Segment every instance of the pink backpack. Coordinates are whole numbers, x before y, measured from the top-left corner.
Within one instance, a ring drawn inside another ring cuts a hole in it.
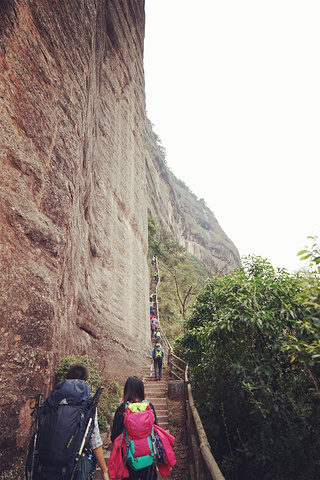
[[[154,460],[154,451],[152,442],[154,423],[154,415],[147,401],[143,400],[142,402],[130,403],[126,404],[124,419],[124,424],[126,432],[126,463],[135,470],[139,470],[153,464]]]

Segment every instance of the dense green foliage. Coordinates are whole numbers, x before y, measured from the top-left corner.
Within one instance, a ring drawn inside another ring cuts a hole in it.
[[[61,359],[58,366],[56,373],[59,381],[64,380],[71,365],[76,364],[82,364],[87,366],[89,371],[89,376],[88,385],[92,388],[93,395],[99,386],[104,386],[104,390],[100,398],[98,406],[98,419],[100,430],[104,432],[108,431],[108,427],[112,424],[114,412],[119,404],[119,399],[122,393],[122,387],[115,381],[109,381],[103,377],[103,374],[99,368],[98,364],[93,362],[86,356],[71,355]]]
[[[319,303],[309,300],[319,293],[319,280],[314,276],[291,275],[284,270],[275,270],[267,261],[256,257],[250,257],[244,260],[243,267],[224,277],[210,279],[194,303],[190,317],[186,323],[186,332],[180,341],[180,347],[191,367],[193,387],[202,419],[212,446],[214,455],[227,480],[253,479],[258,480],[315,480],[320,478],[320,415],[319,370],[316,355],[307,351],[307,346],[318,342],[319,328]],[[298,348],[301,352],[300,357],[291,355]],[[311,328],[306,328],[306,321],[310,322]]]
[[[291,362],[302,362],[310,364],[315,364],[320,358],[320,341],[319,336],[320,320],[320,249],[317,237],[309,237],[313,242],[310,248],[307,248],[299,253],[301,260],[309,260],[309,270],[305,271],[300,298],[304,306],[308,307],[308,314],[302,320],[298,322],[296,335],[291,335],[289,343],[285,346],[285,350],[292,355]]]

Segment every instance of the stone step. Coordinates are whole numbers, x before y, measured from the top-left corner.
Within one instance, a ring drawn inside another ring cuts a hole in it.
[[[167,422],[168,420],[168,412],[166,411],[161,411],[157,410],[156,406],[154,406],[155,408],[158,420],[160,420],[162,422]]]
[[[165,392],[146,392],[145,397],[148,399],[153,398],[155,402],[155,399],[165,399],[166,397]]]
[[[160,395],[165,395],[166,393],[166,388],[145,388],[145,396],[153,396],[158,397]]]
[[[167,414],[168,410],[167,406],[162,405],[158,405],[155,401],[155,403],[151,402],[156,409],[158,415],[158,413],[161,414]]]
[[[151,377],[150,374],[150,366],[148,366],[148,369],[143,371],[143,376],[145,380],[149,378],[150,380],[150,378],[154,378],[154,367],[153,369]],[[161,373],[162,373],[163,378],[167,377],[166,376],[166,373],[163,368]]]
[[[151,383],[145,384],[145,391],[156,391],[154,392],[162,391],[166,391],[167,387],[167,385],[168,384],[164,383],[163,384],[159,382],[158,384],[149,382]]]
[[[145,397],[152,397],[157,398],[162,397],[166,397],[166,390],[164,389],[145,389]]]
[[[153,404],[155,404],[155,403],[160,406],[167,408],[167,402],[166,398],[156,397],[154,397],[150,395],[146,395],[146,399]]]
[[[151,393],[149,392],[155,392],[156,394],[161,393],[165,393],[167,389],[167,386],[165,385],[153,386],[155,385],[147,385],[149,386],[145,386],[145,392]]]
[[[167,423],[159,423],[159,426],[163,429],[167,431],[169,431],[169,424]]]
[[[151,381],[155,382],[159,382],[167,380],[166,379],[166,375],[162,373],[162,380],[156,381],[154,371],[153,372],[151,376],[150,375],[150,370],[148,375],[144,374],[146,375],[143,375],[145,383],[146,382]]]
[[[168,410],[163,408],[155,403],[151,404],[153,405],[156,411],[158,417],[159,416],[167,416],[168,414]]]
[[[166,379],[164,375],[162,375],[162,379],[158,380],[156,380],[154,373],[154,371],[151,377],[149,373],[149,376],[144,376],[144,383],[158,383],[165,382],[166,384]]]
[[[161,411],[157,409],[156,405],[154,405],[155,408],[158,421],[164,423],[164,422],[168,422],[168,412],[166,411]]]
[[[152,376],[149,375],[147,378],[144,378],[144,383],[162,383],[162,382],[166,383],[166,381],[165,376],[162,376],[162,379],[158,380],[157,381],[153,372]]]
[[[144,384],[145,388],[150,387],[159,388],[157,389],[162,388],[166,389],[167,385],[167,382],[163,380],[159,380],[157,381],[154,379],[144,382]]]
[[[166,398],[164,397],[158,397],[158,398],[151,396],[147,396],[147,400],[153,404],[153,405],[157,405],[159,408],[163,409],[167,409],[167,405]]]
[[[156,409],[157,413],[160,412],[163,414],[167,414],[168,409],[167,406],[157,404],[157,402],[151,402],[152,404]]]
[[[165,380],[158,380],[158,381],[154,378],[144,382],[145,387],[148,386],[154,386],[158,388],[162,387],[166,387],[167,383]]]
[[[156,401],[158,400],[152,400],[154,401],[148,400],[155,406],[157,406],[157,409],[163,411],[167,411],[168,409],[166,404],[160,403]]]

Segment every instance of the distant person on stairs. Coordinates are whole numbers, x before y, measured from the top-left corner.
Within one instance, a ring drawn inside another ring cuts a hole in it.
[[[156,343],[155,347],[152,350],[152,357],[154,361],[154,365],[155,377],[156,381],[160,380],[161,379],[162,369],[163,359],[165,355],[164,350],[161,346],[160,343]]]
[[[161,334],[159,330],[158,329],[159,326],[158,323],[154,322],[155,327],[154,336],[156,345],[158,343],[160,343],[161,338]]]
[[[150,302],[154,302],[155,300],[156,294],[154,293],[150,295]]]
[[[151,328],[152,338],[154,337],[154,334],[157,327],[158,321],[157,323],[157,319],[154,315],[153,318],[150,319],[150,324]]]

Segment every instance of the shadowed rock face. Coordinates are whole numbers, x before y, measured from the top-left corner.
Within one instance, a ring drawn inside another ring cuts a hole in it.
[[[29,399],[38,392],[48,394],[54,382],[54,372],[59,359],[69,354],[89,355],[111,376],[121,381],[130,374],[141,373],[149,348],[147,237],[147,217],[160,215],[186,248],[203,260],[216,256],[224,266],[231,258],[234,266],[239,262],[235,247],[208,214],[168,180],[168,172],[163,174],[150,133],[145,134],[145,102],[143,60],[144,22],[144,0],[0,0],[0,290],[0,353],[1,357],[0,398],[1,433],[0,438],[0,479],[21,479],[31,424]],[[144,147],[150,142],[152,154]],[[213,230],[214,237],[202,233]]]

